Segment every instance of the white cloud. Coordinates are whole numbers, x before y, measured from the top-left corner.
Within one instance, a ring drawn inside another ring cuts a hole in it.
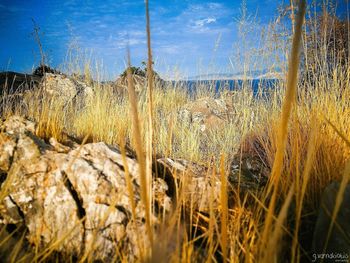
[[[208,7],[211,9],[219,9],[223,8],[223,5],[219,3],[208,3]]]
[[[216,19],[214,18],[209,17],[207,18],[194,21],[195,27],[200,28],[201,28],[208,24],[215,23],[216,21]]]

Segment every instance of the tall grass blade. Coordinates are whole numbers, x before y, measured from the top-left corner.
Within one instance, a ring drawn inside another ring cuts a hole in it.
[[[302,27],[304,19],[306,7],[306,0],[299,0],[298,13],[296,22],[295,31],[293,38],[291,54],[289,64],[287,79],[287,89],[282,108],[281,118],[278,129],[278,134],[277,149],[270,178],[266,196],[268,196],[273,188],[273,191],[268,212],[266,218],[262,238],[262,244],[267,244],[269,234],[271,230],[272,219],[275,208],[275,204],[277,196],[277,192],[279,187],[279,182],[283,167],[284,152],[285,150],[288,132],[288,124],[294,102],[295,104],[297,89],[297,77],[299,61],[299,53],[301,42]]]
[[[136,153],[139,164],[140,179],[141,187],[141,198],[145,209],[146,225],[147,233],[150,244],[152,244],[153,236],[151,224],[150,207],[150,199],[148,193],[149,193],[148,188],[149,186],[147,182],[146,165],[143,148],[140,125],[139,117],[138,116],[137,101],[135,89],[132,77],[130,57],[130,52],[128,49],[128,69],[127,71],[128,89],[132,117],[133,129],[133,136],[135,143]]]
[[[149,210],[152,206],[152,195],[153,197],[152,190],[152,171],[153,149],[154,142],[153,139],[153,84],[154,86],[153,79],[153,68],[152,66],[153,62],[152,58],[151,39],[150,25],[149,6],[149,1],[147,0],[145,2],[146,21],[147,43],[148,58],[147,63],[147,84],[148,88],[147,91],[148,97],[147,95],[148,101],[148,125],[147,134],[148,134],[146,142],[147,142],[146,161],[146,174],[148,187],[147,190],[147,194],[149,198],[148,203],[149,201]],[[150,210],[149,213],[152,211]]]

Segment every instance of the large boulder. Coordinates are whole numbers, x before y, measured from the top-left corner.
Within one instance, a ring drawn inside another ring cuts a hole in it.
[[[4,93],[7,95],[13,95],[17,96],[28,90],[31,90],[38,87],[41,82],[43,76],[47,73],[58,74],[62,74],[57,70],[51,68],[51,67],[44,65],[46,66],[40,66],[35,69],[32,74],[30,74],[8,71],[4,72],[0,72],[0,95],[4,95]]]
[[[136,160],[131,155],[123,156],[118,148],[109,146],[104,143],[91,143],[79,146],[73,143],[74,146],[63,145],[52,139],[44,141],[35,135],[36,127],[34,123],[19,117],[12,117],[0,124],[0,173],[1,181],[0,196],[0,225],[5,227],[11,233],[18,229],[23,230],[25,234],[25,239],[29,246],[41,248],[55,244],[52,250],[68,255],[80,257],[89,250],[93,260],[112,261],[114,256],[121,250],[130,262],[140,258],[139,242],[146,245],[145,213],[143,204],[140,197],[140,187],[139,166]],[[153,182],[153,190],[158,209],[152,215],[153,225],[157,225],[159,215],[171,210],[172,200],[167,193],[168,187],[167,183],[160,177],[154,177]],[[127,186],[127,171],[130,176],[133,194],[132,200]],[[135,222],[132,215],[133,208],[131,199],[134,203],[135,211]]]
[[[147,89],[147,82],[146,77],[137,75],[132,75],[133,83],[134,83],[135,91],[139,93],[140,92]],[[125,94],[127,94],[126,92],[128,88],[128,81],[126,76],[120,76],[116,81],[114,87],[115,85],[115,89],[119,91],[117,92],[121,92],[118,90],[122,90]]]
[[[80,108],[84,106],[86,102],[93,95],[93,88],[85,82],[76,78],[67,76],[57,71],[45,66],[46,67],[38,67],[33,74],[25,74],[13,72],[0,72],[0,105],[5,104],[12,107],[16,104],[21,102],[21,100],[27,96],[30,98],[34,98],[33,93],[39,91],[42,96],[43,97],[55,100],[65,106],[71,103]]]

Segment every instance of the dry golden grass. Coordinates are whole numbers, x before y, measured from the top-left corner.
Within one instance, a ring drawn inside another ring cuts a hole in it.
[[[232,208],[225,208],[225,185],[227,174],[226,166],[233,154],[239,147],[240,142],[246,135],[254,136],[262,143],[266,157],[271,168],[278,143],[279,118],[281,110],[280,102],[285,94],[283,86],[273,94],[270,101],[255,100],[247,90],[237,91],[234,104],[241,116],[223,129],[212,133],[206,138],[209,149],[203,151],[201,147],[200,132],[188,127],[176,119],[172,113],[191,99],[184,90],[175,90],[170,87],[165,89],[155,88],[153,93],[155,114],[154,133],[154,144],[156,153],[163,156],[178,157],[203,163],[207,163],[212,156],[226,155],[224,164],[218,164],[223,184],[221,206],[213,207],[209,216],[207,228],[201,229],[204,240],[203,248],[207,247],[209,253],[223,253],[222,257],[233,262],[241,261],[254,262],[260,261],[260,254],[268,248],[281,252],[288,257],[295,257],[296,263],[303,253],[297,229],[302,225],[307,214],[316,212],[322,191],[327,184],[333,180],[340,180],[346,161],[350,156],[350,149],[344,140],[328,122],[333,123],[345,138],[349,138],[350,130],[350,105],[347,99],[350,95],[348,90],[342,91],[338,74],[334,79],[319,80],[331,82],[334,88],[329,91],[323,91],[322,86],[306,91],[307,86],[301,86],[298,98],[298,106],[292,114],[292,120],[289,124],[285,153],[277,199],[284,205],[286,201],[294,203],[295,210],[289,211],[287,218],[285,205],[279,206],[276,211],[270,213],[274,231],[267,234],[267,241],[262,243],[262,235],[269,204],[256,201],[256,206],[242,200]],[[60,103],[44,98],[43,102],[38,104],[36,95],[27,98],[24,102],[31,106],[15,108],[16,113],[28,116],[38,122],[40,136],[62,138],[61,133],[62,129],[81,138],[88,134],[95,141],[103,141],[113,144],[129,143],[134,149],[141,144],[136,138],[146,141],[147,118],[146,95],[142,93],[138,100],[137,105],[141,135],[137,136],[132,135],[136,125],[132,123],[129,99],[112,97],[111,90],[95,87],[95,91],[84,112],[78,112],[73,108],[66,108]],[[182,253],[171,251],[174,262],[182,261],[187,262],[192,261],[198,246],[189,234],[189,238],[176,249]],[[287,246],[278,240],[285,235],[293,239],[293,251],[285,251]],[[181,220],[179,207],[177,216],[172,226],[174,234],[179,236]],[[284,220],[297,222],[294,229],[289,228],[290,224],[283,224]],[[6,195],[6,187],[2,187],[1,192],[2,196]],[[212,255],[203,256],[210,261],[215,257]],[[280,254],[275,254],[273,258],[277,260]],[[52,248],[43,253],[52,253]],[[43,258],[42,252],[36,258]],[[259,200],[264,200],[264,196],[259,196]],[[15,113],[8,110],[7,115]],[[10,183],[10,177],[6,182]]]
[[[319,80],[331,82],[334,88],[329,92],[317,87],[309,91],[299,92],[297,107],[289,124],[287,141],[278,194],[279,203],[290,202],[290,197],[295,204],[295,211],[289,212],[287,219],[283,205],[271,214],[272,225],[276,224],[272,242],[270,232],[264,244],[261,237],[269,204],[256,201],[255,207],[241,200],[234,208],[225,209],[225,188],[223,188],[221,206],[212,208],[207,229],[202,229],[202,235],[208,239],[207,247],[212,254],[219,249],[227,259],[233,262],[242,261],[257,262],[263,250],[269,247],[275,251],[281,251],[291,257],[292,252],[285,252],[286,246],[283,242],[277,242],[284,234],[293,239],[293,256],[297,262],[303,252],[299,240],[298,228],[304,223],[303,219],[308,213],[316,213],[322,191],[327,184],[333,180],[340,180],[346,161],[350,156],[350,149],[332,126],[328,124],[327,119],[343,134],[344,138],[349,138],[350,130],[349,115],[350,117],[349,90],[341,91],[341,81],[337,75],[335,79]],[[175,90],[170,87],[165,89],[155,88],[153,93],[155,114],[154,133],[154,144],[156,153],[163,156],[178,157],[203,163],[207,163],[211,156],[226,156],[224,164],[216,165],[221,168],[221,178],[224,183],[227,175],[226,166],[244,136],[248,135],[257,137],[264,147],[264,153],[272,168],[278,140],[280,105],[285,93],[283,86],[274,93],[270,101],[255,100],[247,90],[237,91],[234,104],[241,116],[223,129],[212,133],[206,138],[209,149],[201,150],[200,132],[188,127],[176,119],[172,113],[191,99],[184,90]],[[61,132],[63,130],[82,138],[89,133],[93,141],[103,141],[113,144],[129,142],[134,149],[140,144],[136,138],[146,141],[147,118],[146,95],[141,93],[137,105],[141,136],[132,135],[135,126],[132,122],[129,99],[112,97],[111,90],[95,87],[95,92],[84,112],[78,112],[73,108],[66,108],[60,103],[44,98],[43,103],[38,103],[35,94],[23,102],[30,105],[29,110],[18,107],[14,111],[38,121],[40,136],[62,139]],[[193,259],[197,244],[189,237],[186,242],[179,245],[180,257],[177,252],[171,251],[174,262],[188,262]],[[179,214],[172,227],[177,236],[184,229],[177,224],[181,224],[181,218]],[[282,224],[282,219],[297,222],[294,230]],[[278,217],[277,211],[283,211],[284,217]],[[207,255],[206,260],[213,260],[214,255]],[[1,190],[2,196],[6,195],[4,186]],[[300,90],[304,90],[308,86],[299,86]],[[52,249],[47,249],[45,253],[52,253]],[[40,252],[37,257],[44,258]],[[8,115],[15,114],[9,110]],[[277,260],[279,253],[273,257]],[[265,198],[260,196],[260,201]]]

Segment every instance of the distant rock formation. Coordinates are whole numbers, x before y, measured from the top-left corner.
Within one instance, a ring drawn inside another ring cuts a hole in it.
[[[130,67],[131,71],[133,80],[135,86],[135,90],[139,92],[140,91],[146,89],[147,85],[147,70],[144,70],[138,67]],[[118,78],[116,81],[116,86],[127,88],[128,83],[127,80],[127,68]],[[165,82],[159,75],[157,72],[153,71],[154,83],[157,86],[163,86]]]
[[[6,103],[11,107],[15,104],[21,101],[21,99],[28,92],[38,89],[42,89],[43,93],[42,95],[51,98],[59,99],[65,106],[68,103],[73,103],[79,106],[83,106],[88,98],[93,94],[93,87],[82,80],[62,74],[62,73],[47,66],[40,66],[34,70],[33,74],[26,74],[14,72],[0,72],[0,106]]]
[[[189,124],[198,126],[202,132],[212,129],[220,128],[226,123],[231,120],[234,115],[234,109],[231,98],[229,96],[225,99],[216,99],[208,97],[199,99],[195,101],[189,103],[183,106],[178,112],[178,116],[179,120]]]
[[[71,102],[77,104],[78,102],[81,106],[84,105],[87,99],[92,96],[93,92],[93,88],[85,83],[85,82],[68,77],[62,74],[45,73],[45,76],[43,77],[40,85],[47,96],[53,97],[60,100],[65,104],[66,104]]]

